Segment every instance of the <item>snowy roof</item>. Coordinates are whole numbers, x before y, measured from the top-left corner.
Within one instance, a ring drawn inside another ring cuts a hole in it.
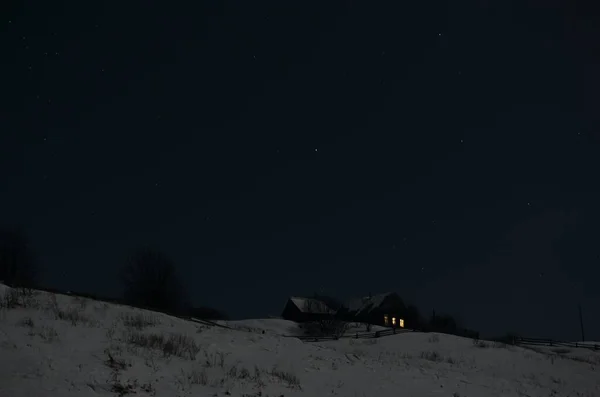
[[[303,313],[326,314],[331,314],[336,312],[330,308],[323,302],[319,300],[311,298],[295,297],[290,297],[290,299],[295,306]]]
[[[388,292],[369,297],[365,297],[348,302],[347,307],[350,312],[356,312],[356,314],[366,314],[379,307],[383,303],[386,298],[395,292]]]
[[[356,298],[349,301],[345,304],[345,307],[351,312],[357,312],[363,308],[365,304],[369,299],[369,297],[363,297],[361,298]]]

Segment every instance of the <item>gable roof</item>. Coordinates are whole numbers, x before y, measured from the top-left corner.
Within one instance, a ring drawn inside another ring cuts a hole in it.
[[[290,301],[303,313],[320,314],[333,314],[336,312],[330,308],[323,302],[319,300],[311,298],[297,297],[289,297]]]
[[[370,299],[367,295],[367,297],[357,298],[351,300],[345,303],[344,307],[350,312],[357,312],[361,310],[369,300]]]
[[[353,300],[348,302],[346,306],[349,312],[354,313],[357,315],[363,315],[368,314],[374,310],[378,308],[384,303],[387,298],[393,295],[398,295],[394,292],[388,292],[386,293],[378,294],[371,297],[365,297]]]

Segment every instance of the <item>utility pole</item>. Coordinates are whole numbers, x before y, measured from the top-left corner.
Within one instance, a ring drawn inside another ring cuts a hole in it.
[[[584,342],[585,342],[584,324],[583,323],[582,311],[581,304],[579,304],[578,307],[580,324],[581,332],[581,341]]]

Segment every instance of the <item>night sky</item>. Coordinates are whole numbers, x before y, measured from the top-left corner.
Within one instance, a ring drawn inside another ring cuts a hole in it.
[[[118,271],[133,250],[149,243],[159,247],[174,260],[194,303],[222,309],[235,319],[280,314],[288,296],[323,292],[344,299],[394,290],[426,314],[447,312],[484,335],[500,335],[512,330],[529,337],[580,338],[577,304],[582,304],[587,339],[600,339],[600,109],[600,13],[586,2],[469,0],[465,1],[359,2],[212,1],[170,2],[134,1],[25,1],[3,5],[0,24],[1,65],[0,112],[0,224],[23,226],[43,267],[41,282],[46,286],[119,297]]]

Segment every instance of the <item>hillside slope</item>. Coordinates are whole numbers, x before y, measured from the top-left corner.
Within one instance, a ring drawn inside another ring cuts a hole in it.
[[[290,324],[272,319],[275,329],[263,334],[262,329],[268,329],[271,320],[259,320],[249,323],[261,331],[252,333],[247,329],[230,330],[217,327],[208,327],[162,314],[75,297],[36,292],[31,296],[22,296],[5,287],[0,295],[0,396],[127,396],[244,396],[348,396],[353,397],[422,396],[475,397],[498,396],[600,396],[600,375],[597,370],[600,356],[592,351],[578,352],[576,356],[568,357],[569,352],[537,351],[488,343],[475,344],[469,339],[437,334],[406,333],[377,339],[353,339],[316,343],[303,343],[297,339],[278,336],[275,331],[289,328]]]

